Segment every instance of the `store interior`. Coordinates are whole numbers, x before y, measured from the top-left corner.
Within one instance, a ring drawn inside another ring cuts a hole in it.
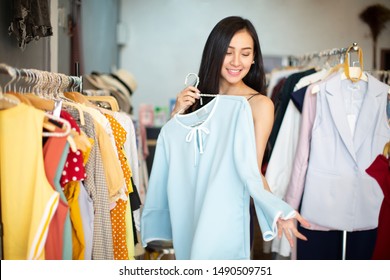
[[[249,19],[257,30],[263,57],[268,89],[266,95],[271,96],[271,89],[277,90],[276,72],[295,67],[313,68],[318,71],[345,61],[345,54],[351,50],[350,62],[382,83],[389,85],[390,61],[390,4],[388,0],[301,0],[297,1],[277,0],[188,0],[184,1],[170,0],[55,0],[47,1],[47,22],[51,27],[49,33],[22,41],[23,35],[16,30],[18,10],[16,6],[22,2],[38,3],[43,1],[35,0],[24,1],[2,0],[0,4],[0,82],[1,92],[35,90],[39,92],[60,89],[54,83],[66,76],[73,84],[67,88],[79,94],[67,95],[64,100],[86,100],[106,109],[125,113],[135,128],[133,147],[137,154],[137,170],[133,176],[138,176],[134,185],[138,186],[138,207],[132,217],[139,222],[133,222],[134,253],[130,258],[135,260],[158,259],[175,260],[172,242],[155,242],[144,248],[140,243],[139,220],[151,170],[158,137],[161,129],[171,119],[171,112],[177,96],[184,87],[187,74],[198,72],[203,48],[210,31],[218,21],[225,17],[235,15]],[[251,260],[284,260],[297,259],[294,250],[286,252],[280,249],[282,245],[264,241],[255,211],[251,208],[251,223],[252,229]],[[45,85],[31,78],[28,69],[48,74],[49,83]],[[92,251],[87,259],[108,259],[115,258],[110,253]],[[370,7],[377,7],[376,13],[364,18],[362,13]],[[272,164],[270,154],[266,154],[268,167]],[[390,118],[390,106],[387,104],[387,113]],[[7,257],[2,251],[2,259]]]

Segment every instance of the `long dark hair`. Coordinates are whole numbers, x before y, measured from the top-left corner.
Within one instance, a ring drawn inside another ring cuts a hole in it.
[[[257,33],[253,25],[249,20],[236,16],[231,16],[225,18],[218,22],[211,32],[207,40],[203,51],[202,58],[199,70],[199,90],[204,93],[219,93],[219,87],[221,68],[230,42],[235,33],[242,30],[246,30],[252,37],[254,44],[254,61],[248,73],[243,80],[245,84],[254,89],[260,93],[264,94],[266,83],[262,55],[260,45]],[[194,111],[200,107],[199,100],[188,111]],[[203,97],[203,105],[207,104],[212,98]]]

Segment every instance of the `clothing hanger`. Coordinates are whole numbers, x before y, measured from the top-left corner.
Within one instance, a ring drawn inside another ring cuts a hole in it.
[[[334,73],[338,72],[342,70],[344,66],[344,64],[339,64],[335,66],[331,68],[330,68],[326,74],[321,80],[325,80],[328,77]],[[314,94],[318,93],[320,89],[320,86],[317,84],[315,84],[312,88],[311,93]]]
[[[364,73],[363,68],[363,52],[361,48],[356,44],[358,43],[353,43],[353,45],[348,48],[345,54],[344,69],[344,71],[341,78],[343,80],[348,79],[352,81],[353,82],[358,82],[359,80],[368,81],[368,76]],[[349,62],[351,51],[357,52],[358,54],[358,61],[359,67],[354,66],[355,62],[352,63],[352,67]]]
[[[3,89],[0,84],[0,109],[7,109],[15,106],[19,104],[20,102],[21,101],[16,98],[12,97],[3,93]],[[1,63],[0,66],[0,70],[2,70],[11,77],[11,80],[7,82],[7,83],[4,87],[4,91],[6,91],[6,88],[10,86],[12,82],[16,79],[16,73],[15,69],[5,64]]]
[[[80,119],[80,123],[83,127],[85,124],[85,120],[83,111],[81,108],[80,104],[69,98],[64,95],[65,89],[69,88],[70,82],[70,78],[67,76],[63,74],[59,73],[57,73],[58,77],[58,86],[56,90],[56,96],[57,100],[61,100],[61,105],[72,107],[76,109],[78,111]]]
[[[341,71],[341,80],[349,79],[353,81],[351,82],[356,82],[360,80],[368,82],[368,78],[363,69],[363,53],[361,48],[355,43],[354,44],[345,50],[345,54],[339,53],[339,61],[340,63],[330,69],[328,73],[325,78],[330,76],[332,74]],[[360,67],[355,67],[357,66],[350,67],[349,58],[351,50],[357,52],[359,60],[358,62]],[[314,94],[318,93],[320,89],[319,85],[314,85],[312,89],[311,93]]]
[[[12,108],[12,107],[17,106],[20,102],[20,100],[13,96],[8,94],[9,93],[3,93],[1,92],[2,90],[0,89],[0,110]]]
[[[98,102],[108,103],[110,107],[111,110],[117,112],[120,110],[119,107],[119,105],[115,97],[111,96],[85,96],[85,98],[89,101],[94,103],[96,102],[99,104]]]
[[[69,122],[65,119],[58,117],[55,116],[45,112],[45,116],[43,124],[43,128],[44,128],[50,132],[43,132],[42,135],[44,137],[66,137],[66,139],[69,144],[70,148],[73,152],[77,152],[77,147],[76,142],[75,142],[71,133],[71,126]],[[51,122],[49,121],[52,120],[61,124],[62,124],[62,129],[64,129],[63,131],[59,132],[57,126]]]
[[[384,156],[388,159],[390,160],[390,141],[388,141],[385,145],[383,149],[383,156]]]
[[[31,105],[36,108],[47,112],[53,110],[54,106],[54,101],[48,98],[43,93],[49,81],[47,80],[45,85],[45,77],[43,72],[38,70],[32,69],[25,70],[21,70],[19,75],[24,77],[24,81],[28,84],[34,84],[32,90],[26,91],[25,93],[19,92],[16,93],[23,96],[23,98],[28,99]]]
[[[42,71],[31,69],[34,74],[41,79],[37,81],[38,88],[37,86],[36,88],[40,97],[33,94],[28,95],[29,100],[35,105],[33,106],[45,111],[45,118],[43,123],[43,127],[50,132],[43,132],[43,137],[66,137],[68,143],[72,151],[76,153],[77,149],[75,142],[71,133],[71,125],[67,120],[62,118],[58,115],[53,115],[52,112],[55,108],[53,98],[55,96],[54,91],[54,87],[58,85],[55,83],[53,78],[55,74],[46,71]],[[60,124],[63,131],[60,132],[55,124],[49,121],[52,120]]]
[[[186,87],[192,85],[197,88],[197,87],[199,83],[199,76],[195,73],[188,73],[186,77],[184,83]],[[203,105],[203,102],[202,97],[216,97],[217,94],[211,94],[199,93],[200,99],[200,105]],[[192,76],[196,79],[190,83],[189,80]]]
[[[96,105],[86,98],[88,97],[77,92],[65,92],[64,95],[70,99],[71,99],[82,105],[94,108],[99,110],[104,109]],[[109,101],[112,102],[112,101],[113,100]],[[118,107],[117,107],[115,108],[120,108]],[[115,104],[114,107],[116,106]]]

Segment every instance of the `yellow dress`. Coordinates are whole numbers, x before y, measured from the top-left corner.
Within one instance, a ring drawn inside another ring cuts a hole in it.
[[[30,106],[21,103],[6,110],[0,110],[0,175],[2,220],[4,228],[3,244],[4,250],[4,259],[44,259],[44,247],[50,222],[59,203],[59,193],[52,188],[45,175],[42,146],[42,129],[45,113]]]

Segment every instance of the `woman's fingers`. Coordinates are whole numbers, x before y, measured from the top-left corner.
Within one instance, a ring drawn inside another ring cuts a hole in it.
[[[285,228],[284,230],[284,234],[290,245],[292,248],[294,245],[294,241],[293,239],[289,228]]]
[[[194,87],[188,87],[185,89],[178,95],[177,100],[178,106],[184,110],[185,110],[196,102],[197,99],[199,99],[199,90]]]
[[[305,236],[302,234],[296,229],[294,229],[293,232],[296,238],[298,238],[302,240],[307,241],[307,240],[306,236]]]
[[[278,224],[278,237],[281,238],[282,234],[284,234],[289,243],[292,248],[294,244],[294,236],[299,239],[307,241],[307,238],[303,234],[299,232],[296,226],[296,223],[294,219],[282,220],[284,219],[279,219]],[[301,224],[306,226],[310,226],[310,225],[303,217],[302,218],[298,212],[295,217]]]
[[[188,109],[191,106],[196,102],[196,100],[200,98],[199,91],[198,89],[192,86],[189,86],[184,89],[178,94],[176,99],[176,103],[172,112],[172,116],[176,113],[181,113]]]
[[[195,99],[199,99],[199,90],[197,88],[193,87],[188,87],[181,92],[180,92],[177,98],[179,101],[182,100],[188,100],[188,98],[192,98],[191,100],[195,101]]]
[[[298,222],[303,226],[307,228],[310,228],[310,223],[306,220],[297,212],[296,211],[296,216],[295,216]]]

